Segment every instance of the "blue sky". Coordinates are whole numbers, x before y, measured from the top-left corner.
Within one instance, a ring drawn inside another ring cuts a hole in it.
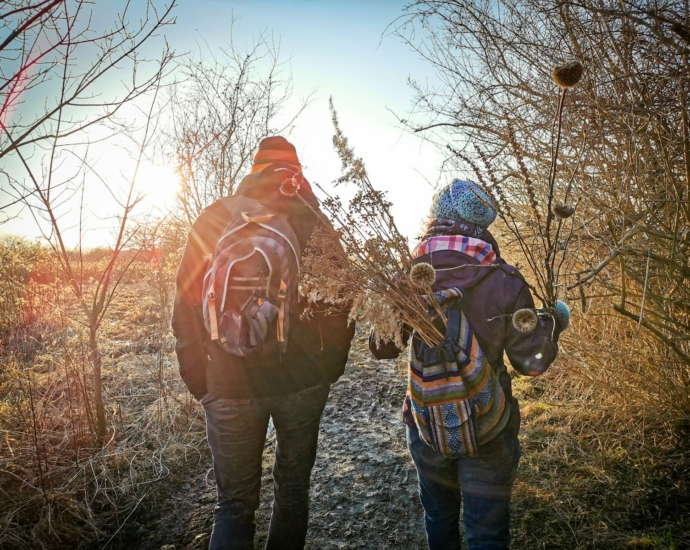
[[[340,166],[331,142],[333,133],[328,108],[328,97],[332,96],[344,131],[357,154],[363,158],[375,186],[388,192],[394,204],[396,217],[407,234],[414,234],[429,204],[433,190],[427,179],[435,185],[442,159],[433,148],[396,127],[397,119],[391,111],[404,117],[411,106],[412,93],[406,82],[409,76],[419,80],[434,80],[432,68],[387,28],[402,12],[408,0],[364,1],[303,0],[293,1],[259,0],[248,1],[204,0],[197,2],[182,0],[178,11],[179,23],[170,33],[171,43],[196,48],[194,41],[203,38],[210,47],[223,45],[228,42],[229,22],[233,14],[239,17],[233,29],[235,42],[249,44],[260,32],[269,31],[280,42],[282,55],[291,61],[296,97],[317,89],[313,103],[302,116],[289,139],[296,145],[308,179],[327,186],[338,177]]]
[[[282,59],[289,62],[294,84],[294,105],[303,97],[315,91],[312,103],[301,116],[294,130],[288,137],[295,145],[309,180],[328,187],[339,176],[340,164],[331,142],[333,133],[328,108],[328,98],[332,96],[339,115],[342,128],[358,155],[363,158],[375,187],[387,191],[394,205],[394,213],[401,229],[410,237],[414,236],[429,205],[442,159],[433,148],[397,128],[394,113],[404,117],[411,104],[412,92],[406,83],[407,78],[433,81],[434,75],[431,67],[397,37],[385,29],[402,13],[407,1],[391,0],[376,1],[352,0],[348,1],[310,0],[285,1],[267,0],[179,0],[176,25],[165,29],[166,41],[179,53],[201,49],[213,52],[228,45],[232,20],[234,14],[233,40],[239,47],[248,47],[262,32],[271,34],[280,45]],[[150,196],[143,206],[152,208],[171,204],[176,186],[168,172],[149,170],[138,188]],[[102,199],[94,195],[87,203],[94,225],[87,243],[102,243],[109,218]],[[26,212],[19,219],[0,227],[0,231],[32,235],[36,234],[34,221]],[[106,7],[114,14],[121,2],[98,0],[99,9]],[[288,106],[284,111],[287,116],[296,107]]]

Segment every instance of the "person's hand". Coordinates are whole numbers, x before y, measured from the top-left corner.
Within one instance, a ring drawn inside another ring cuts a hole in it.
[[[411,399],[409,395],[406,395],[402,406],[401,413],[403,423],[410,427],[414,427],[415,423],[413,415],[411,408]]]
[[[561,330],[565,330],[569,327],[570,321],[570,308],[562,301],[558,300],[553,310],[553,316],[555,320],[560,326]]]

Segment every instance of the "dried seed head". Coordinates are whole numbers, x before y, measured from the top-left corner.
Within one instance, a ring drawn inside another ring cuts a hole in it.
[[[565,219],[571,217],[575,211],[574,207],[562,202],[556,202],[553,206],[552,211],[555,216],[561,219]]]
[[[363,247],[366,253],[370,255],[375,255],[381,253],[383,247],[383,243],[379,240],[374,238],[366,240]]]
[[[432,285],[435,280],[436,272],[432,265],[428,263],[418,263],[411,267],[410,280],[416,287],[425,288]]]
[[[554,67],[552,75],[554,81],[560,88],[567,89],[573,87],[580,81],[583,71],[583,67],[580,61],[575,60],[559,66]]]
[[[287,179],[282,182],[279,189],[283,195],[291,197],[296,195],[300,188],[300,184],[295,176]]]
[[[524,308],[526,309],[521,309],[514,313],[512,320],[513,325],[518,331],[526,333],[531,332],[537,327],[537,315],[532,309]]]

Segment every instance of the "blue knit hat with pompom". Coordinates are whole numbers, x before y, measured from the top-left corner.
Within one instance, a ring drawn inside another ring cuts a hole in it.
[[[432,218],[443,218],[472,223],[485,229],[496,219],[496,209],[490,197],[478,186],[472,182],[455,179],[453,182],[438,192],[432,200],[431,213]]]

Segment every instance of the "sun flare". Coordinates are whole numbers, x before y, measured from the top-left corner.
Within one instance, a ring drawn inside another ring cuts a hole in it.
[[[143,160],[138,169],[136,186],[137,190],[145,196],[144,201],[153,207],[162,208],[171,205],[179,188],[179,181],[178,176],[172,167],[162,164],[157,164]]]

